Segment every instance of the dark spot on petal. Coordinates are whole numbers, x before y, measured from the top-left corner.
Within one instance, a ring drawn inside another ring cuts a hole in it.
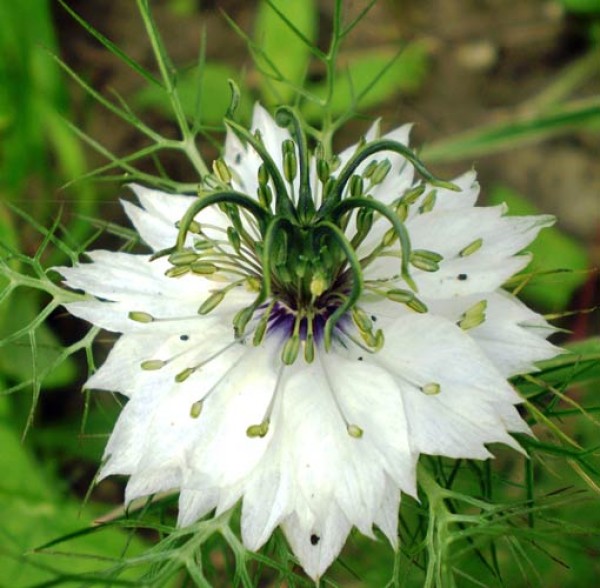
[[[319,536],[315,534],[311,534],[310,539],[311,545],[316,546],[319,542],[320,541],[320,537]]]
[[[457,276],[457,278],[458,280],[463,281],[467,280],[468,276],[467,274],[462,273]]]
[[[235,157],[235,163],[239,165],[240,164],[242,160],[242,156],[241,153],[237,153]]]
[[[189,335],[183,334],[184,335],[180,335],[180,337],[179,337],[181,341],[188,341],[189,339]]]
[[[360,355],[357,359],[359,360],[357,361],[363,361],[363,357],[361,356]]]
[[[371,317],[370,317],[373,322],[376,322],[377,321],[377,317],[375,315],[371,315]]]

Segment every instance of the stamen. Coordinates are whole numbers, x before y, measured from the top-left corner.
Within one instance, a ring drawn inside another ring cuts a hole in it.
[[[460,257],[466,257],[474,253],[481,248],[483,242],[483,238],[478,238],[460,251],[459,254]]]
[[[164,367],[168,363],[167,361],[155,359],[156,360],[148,360],[141,362],[140,366],[143,370],[150,371],[158,370]]]
[[[128,318],[131,320],[142,323],[150,323],[156,320],[153,316],[148,313],[141,311],[132,311],[128,313]]]
[[[391,163],[389,159],[385,159],[378,164],[374,169],[370,178],[372,186],[382,183],[387,176],[392,167]]]
[[[283,365],[280,365],[277,375],[275,386],[268,405],[262,420],[259,424],[250,425],[246,431],[246,435],[251,438],[262,438],[266,436],[269,430],[271,417],[278,394],[283,373]]]
[[[437,190],[432,190],[424,199],[420,207],[419,206],[419,211],[421,214],[431,212],[435,205],[437,197]]]
[[[195,419],[199,417],[202,411],[203,406],[203,402],[201,401],[196,401],[191,405],[190,410],[190,417]]]
[[[322,360],[321,363],[322,368],[336,408],[345,426],[347,432],[349,436],[355,439],[361,439],[365,431],[359,426],[349,422],[345,415],[338,398],[335,387],[331,380],[325,364]]]
[[[185,249],[180,251],[176,251],[170,255],[169,254],[168,260],[172,265],[177,266],[187,266],[195,262],[199,259],[199,255],[194,251],[190,249]]]
[[[426,395],[436,395],[440,393],[441,389],[440,383],[432,382],[421,387],[421,391]]]
[[[435,252],[426,250],[412,250],[410,257],[410,263],[415,267],[424,271],[431,272],[439,271],[439,262],[443,260],[443,256]]]
[[[173,266],[165,271],[164,274],[166,277],[173,278],[177,278],[187,274],[190,272],[190,266]]]
[[[231,171],[227,165],[223,160],[219,158],[213,162],[213,171],[219,180],[225,184],[230,184],[232,179],[232,175]]]
[[[486,300],[482,300],[477,303],[465,311],[458,322],[458,326],[464,330],[468,330],[476,327],[483,323],[486,317],[487,302]]]

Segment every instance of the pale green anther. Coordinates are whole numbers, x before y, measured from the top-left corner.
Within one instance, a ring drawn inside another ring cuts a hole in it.
[[[196,240],[194,243],[194,249],[198,250],[199,251],[205,251],[212,248],[214,245],[214,243],[208,240],[203,239],[201,240]]]
[[[398,239],[398,235],[393,227],[386,231],[382,240],[382,243],[384,247],[388,247],[392,245]]]
[[[151,323],[156,319],[148,313],[141,311],[133,311],[128,313],[128,318],[131,320],[142,323]]]
[[[424,192],[426,188],[426,184],[419,184],[419,185],[408,190],[404,193],[401,199],[401,202],[410,205],[415,203],[418,199]]]
[[[259,166],[258,173],[258,178],[259,186],[266,186],[269,180],[269,173],[267,168],[264,163]]]
[[[378,329],[375,334],[375,344],[373,347],[374,351],[376,352],[383,348],[385,340],[384,338],[384,334],[383,330],[379,329]]]
[[[143,370],[149,371],[158,370],[164,367],[168,363],[163,360],[154,359],[156,360],[146,360],[141,363],[140,366]]]
[[[482,324],[485,320],[486,316],[487,304],[487,300],[482,300],[477,303],[465,311],[458,322],[458,326],[464,330],[468,330],[476,327]]]
[[[362,235],[364,235],[370,231],[372,227],[373,223],[374,215],[373,210],[368,208],[360,208],[357,214],[356,223],[357,231]]]
[[[227,229],[227,235],[229,242],[235,251],[239,254],[241,247],[241,239],[239,234],[234,227],[229,226]]]
[[[230,170],[226,163],[220,158],[213,162],[213,171],[220,181],[226,184],[231,183],[232,175]]]
[[[378,164],[374,170],[372,175],[370,179],[373,185],[377,185],[384,181],[392,167],[391,163],[387,158]]]
[[[459,254],[460,257],[466,257],[474,253],[480,249],[483,243],[483,238],[478,238],[460,251]]]
[[[401,202],[396,206],[396,210],[395,210],[397,217],[401,220],[399,221],[403,222],[407,219],[408,215],[409,208],[408,208],[407,204]]]
[[[191,221],[187,229],[189,233],[197,234],[201,233],[202,228],[201,227],[200,223],[196,221]],[[181,225],[179,220],[175,224],[175,228],[179,229]]]
[[[262,283],[260,279],[254,276],[249,276],[245,279],[245,283],[248,290],[252,292],[259,292],[261,288]]]
[[[353,321],[356,325],[360,331],[364,331],[366,332],[371,330],[373,326],[372,322],[368,315],[362,310],[356,307],[354,307],[351,312]]]
[[[194,372],[196,368],[186,368],[175,376],[175,382],[177,383],[181,383],[188,379]]]
[[[310,284],[310,289],[311,295],[315,298],[319,297],[324,293],[328,286],[328,281],[322,273],[316,273],[313,277]]]
[[[174,278],[180,277],[190,272],[190,266],[174,266],[165,271],[164,273],[165,277]]]
[[[359,332],[363,340],[367,346],[372,348],[376,347],[377,343],[376,335],[371,331],[373,330],[359,330]]]
[[[186,249],[187,250],[177,251],[168,256],[168,260],[172,265],[177,266],[185,266],[189,265],[194,262],[198,259],[198,254],[192,250]]]
[[[188,232],[190,233],[197,234],[201,233],[202,229],[200,223],[196,221],[191,221],[188,227]]]
[[[254,313],[255,309],[251,306],[243,309],[237,313],[233,320],[234,332],[236,337],[241,337],[243,334],[248,323],[251,319]]]
[[[258,323],[256,328],[253,334],[253,339],[252,341],[254,346],[257,346],[261,344],[267,331],[269,314],[265,313],[261,318]]]
[[[409,290],[399,289],[391,289],[386,292],[386,297],[392,301],[406,304],[410,302],[415,299],[415,294]]]
[[[283,165],[284,173],[285,177],[288,182],[293,182],[297,174],[298,167],[296,153],[292,151],[284,153],[283,161]]]
[[[299,352],[300,346],[300,335],[295,334],[288,338],[288,339],[285,343],[282,350],[281,359],[285,365],[292,365],[296,360]]]
[[[218,268],[213,264],[208,262],[199,261],[192,263],[190,267],[193,273],[200,275],[207,275],[214,274]]]
[[[261,205],[266,208],[270,207],[273,200],[273,195],[270,186],[266,185],[262,186],[259,186],[257,190],[258,198]]]
[[[336,171],[340,166],[341,162],[341,160],[339,156],[334,154],[330,160],[330,167],[332,172]]]
[[[362,195],[364,191],[364,180],[360,175],[354,174],[351,178],[349,183],[350,195],[353,197],[357,197]]]
[[[427,194],[419,208],[419,213],[426,213],[432,211],[435,205],[437,197],[437,193],[436,190],[433,190]]]
[[[248,427],[246,431],[246,435],[250,438],[262,438],[266,436],[268,432],[269,428],[269,422],[268,420],[256,425],[252,425]]]
[[[418,313],[427,313],[428,311],[428,307],[422,301],[415,297],[411,300],[406,303],[406,307],[407,306],[412,310]]]
[[[304,360],[307,363],[312,363],[315,359],[315,340],[312,334],[308,334],[304,342]]]
[[[199,417],[202,411],[203,405],[202,401],[196,401],[191,405],[190,410],[190,417],[195,419]]]
[[[328,163],[323,159],[317,159],[317,174],[320,180],[323,184],[326,183],[330,176],[330,167]]]
[[[426,250],[413,250],[410,255],[410,263],[415,267],[424,271],[431,272],[439,271],[439,262],[444,258],[440,254]]]
[[[331,177],[329,177],[329,178],[325,183],[323,189],[323,195],[326,200],[327,197],[330,193],[336,182],[335,178]]]
[[[366,179],[370,179],[378,165],[378,163],[376,160],[372,160],[366,167],[362,175]]]
[[[428,383],[421,387],[421,391],[426,395],[436,395],[440,393],[441,389],[441,387],[439,383],[431,382],[432,383]]]
[[[222,302],[225,297],[226,293],[224,290],[218,290],[210,295],[201,305],[198,309],[198,314],[203,315],[208,314]]]
[[[354,424],[348,424],[347,427],[347,431],[349,435],[350,436],[356,439],[361,439],[364,433],[362,429],[358,426]]]

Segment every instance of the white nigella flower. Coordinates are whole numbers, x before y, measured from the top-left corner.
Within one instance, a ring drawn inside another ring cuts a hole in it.
[[[121,335],[105,363],[89,380],[86,387],[120,392],[129,398],[108,443],[101,475],[129,475],[125,501],[169,489],[180,490],[179,525],[188,525],[213,510],[223,512],[242,499],[242,538],[248,549],[257,550],[280,525],[306,573],[318,579],[339,553],[353,525],[370,537],[375,524],[396,547],[400,492],[416,493],[416,463],[420,454],[482,459],[491,456],[485,444],[500,442],[519,448],[509,432],[530,432],[514,406],[521,401],[506,377],[534,369],[535,362],[555,355],[558,350],[544,339],[553,331],[549,324],[500,287],[507,279],[527,265],[529,257],[520,253],[552,219],[547,216],[508,217],[504,207],[476,207],[478,185],[471,171],[449,184],[434,179],[407,147],[408,125],[381,137],[376,123],[362,142],[333,157],[319,149],[310,156],[300,124],[291,109],[279,109],[277,123],[257,105],[250,133],[230,122],[223,159],[214,163],[214,175],[205,179],[199,197],[169,194],[137,185],[132,186],[141,206],[123,202],[127,214],[154,256],[95,250],[88,254],[91,262],[60,270],[67,286],[91,294],[89,300],[66,305],[70,313]]]

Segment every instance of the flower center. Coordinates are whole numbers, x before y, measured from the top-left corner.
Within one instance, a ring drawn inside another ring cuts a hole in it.
[[[221,159],[213,164],[213,175],[205,179],[198,196],[180,222],[176,247],[156,255],[167,254],[172,265],[166,274],[175,277],[191,272],[228,285],[213,291],[198,309],[200,314],[210,313],[233,289],[244,285],[257,293],[254,302],[237,313],[232,321],[236,338],[246,340],[250,330],[254,345],[259,345],[268,334],[277,331],[286,335],[281,355],[284,364],[294,364],[302,348],[305,361],[313,362],[316,346],[322,344],[328,351],[334,339],[355,338],[348,326],[352,322],[360,336],[356,342],[369,351],[377,351],[383,344],[383,334],[360,308],[359,300],[364,290],[407,305],[420,313],[428,309],[416,296],[416,286],[409,272],[409,265],[427,271],[436,271],[442,258],[436,253],[423,250],[411,251],[409,237],[404,225],[409,209],[425,192],[426,184],[422,182],[404,193],[390,205],[373,198],[369,192],[384,181],[392,166],[388,159],[376,160],[377,154],[385,151],[399,153],[419,172],[430,186],[457,189],[454,185],[437,179],[429,173],[412,151],[401,143],[384,139],[360,143],[354,155],[338,170],[339,160],[324,157],[318,145],[311,172],[306,133],[293,109],[282,107],[277,111],[277,123],[291,132],[281,147],[281,166],[276,165],[258,131],[253,135],[231,120],[227,125],[263,160],[257,171],[257,194],[254,198],[237,187],[244,184]],[[382,254],[397,256],[399,272],[388,281],[365,281],[363,270]],[[228,217],[227,229],[197,223],[196,217],[202,210],[215,205]],[[387,221],[390,227],[380,240],[366,249],[366,242],[374,223]],[[435,205],[435,188],[421,200],[420,209]],[[192,248],[187,245],[189,232],[194,234]],[[398,281],[403,281],[406,288],[396,288]]]

